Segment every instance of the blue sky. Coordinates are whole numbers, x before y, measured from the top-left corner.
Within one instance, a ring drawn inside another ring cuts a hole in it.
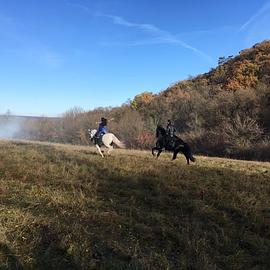
[[[186,79],[190,75],[195,75],[206,72],[211,68],[216,66],[218,57],[237,54],[241,50],[270,37],[270,1],[260,0],[255,1],[239,0],[216,1],[212,0],[146,0],[48,0],[44,1],[30,0],[0,0],[0,113],[4,113],[9,109],[14,114],[56,116],[75,106],[81,107],[86,110],[102,106],[115,106],[120,105],[137,94],[146,91],[159,92],[178,80]]]

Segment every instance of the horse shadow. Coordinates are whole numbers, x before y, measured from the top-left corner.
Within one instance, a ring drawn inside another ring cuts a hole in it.
[[[5,243],[0,243],[0,255],[1,259],[0,264],[0,269],[11,269],[22,270],[24,269],[19,259],[18,258]],[[5,261],[5,265],[1,265],[1,261]]]
[[[35,266],[36,269],[46,270],[55,269],[66,269],[64,270],[73,269],[78,269],[78,268],[74,261],[72,255],[68,254],[66,249],[62,248],[60,244],[60,238],[58,234],[46,225],[41,225],[39,229],[40,236],[40,240],[34,250]]]

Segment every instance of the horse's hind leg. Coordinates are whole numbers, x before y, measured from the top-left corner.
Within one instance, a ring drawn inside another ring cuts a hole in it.
[[[193,156],[190,152],[189,159],[193,162],[197,161],[196,160],[194,156],[193,158]]]
[[[108,148],[107,154],[110,155],[111,151],[113,150],[113,146],[111,144]]]
[[[185,149],[182,151],[187,161],[187,165],[191,164],[189,163],[190,159],[192,161],[194,161],[194,160],[189,150],[185,150]]]
[[[193,157],[191,150],[189,146],[190,145],[185,144],[185,146],[183,150],[183,154],[184,154],[187,160],[188,165],[189,164],[189,160],[193,162],[195,162],[196,159]]]
[[[185,157],[187,161],[187,165],[191,164],[189,162],[189,156],[188,155],[184,153]]]
[[[105,138],[103,137],[102,141],[106,148],[107,147],[108,148],[107,155],[111,155],[110,154],[113,149],[112,141],[110,140],[103,139]]]

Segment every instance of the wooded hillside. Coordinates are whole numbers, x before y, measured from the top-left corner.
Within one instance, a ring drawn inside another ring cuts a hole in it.
[[[126,142],[127,146],[134,148],[149,148],[155,142],[154,131],[157,123],[165,125],[167,119],[171,119],[175,124],[180,136],[190,144],[195,152],[208,155],[215,155],[251,159],[270,160],[270,145],[269,141],[270,127],[270,41],[264,41],[240,52],[238,56],[220,57],[218,61],[218,66],[207,73],[186,80],[180,81],[160,93],[144,92],[138,95],[128,103],[116,108],[102,108],[87,112],[75,107],[64,114],[62,118],[56,121],[45,119],[41,121],[29,121],[24,127],[23,136],[32,139],[83,144],[89,143],[86,132],[87,128],[96,127],[101,115],[113,120],[109,122],[108,128]]]

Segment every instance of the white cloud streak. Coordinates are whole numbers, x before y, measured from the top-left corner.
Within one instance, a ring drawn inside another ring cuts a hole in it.
[[[137,46],[141,45],[154,44],[168,44],[180,46],[187,49],[192,51],[198,55],[199,55],[209,62],[213,63],[213,59],[208,55],[202,51],[187,43],[183,41],[176,36],[167,31],[165,31],[151,24],[143,24],[135,23],[128,21],[125,19],[119,16],[103,14],[98,14],[98,16],[108,18],[112,20],[114,24],[122,26],[136,29],[144,32],[152,36],[153,36],[153,38],[139,41],[135,41],[132,45]]]
[[[246,30],[251,24],[256,22],[261,16],[262,15],[269,10],[270,10],[270,1],[268,1],[256,12],[243,24],[241,26],[239,29],[239,32]]]
[[[135,41],[133,43],[111,42],[99,42],[100,45],[107,46],[113,45],[120,46],[128,45],[129,46],[140,46],[144,45],[163,44],[168,44],[180,46],[192,51],[203,58],[210,63],[215,63],[212,57],[200,50],[183,41],[176,36],[167,31],[165,31],[151,24],[146,24],[134,23],[127,20],[122,17],[114,15],[99,13],[93,13],[88,7],[84,5],[71,3],[67,1],[66,3],[69,5],[80,9],[92,16],[102,17],[111,19],[115,25],[119,25],[125,27],[133,28],[149,34],[154,38]]]
[[[76,3],[72,3],[68,1],[65,1],[67,5],[73,7],[78,8],[84,11],[85,12],[90,13],[88,14],[93,15],[91,11],[87,6],[80,4]]]

